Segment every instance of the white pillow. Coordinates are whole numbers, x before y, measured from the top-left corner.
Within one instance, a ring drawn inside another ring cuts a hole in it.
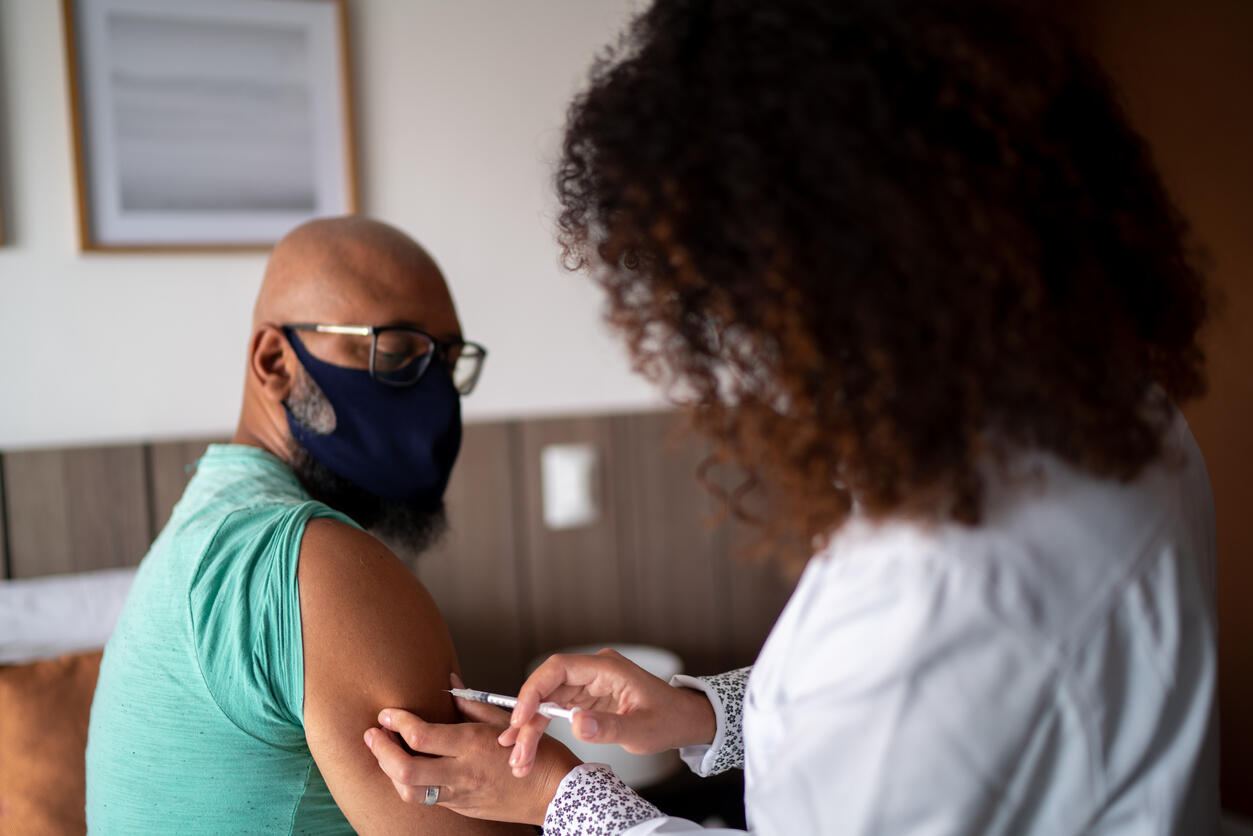
[[[0,664],[14,664],[54,657],[67,653],[102,647],[112,632],[135,576],[136,568],[117,569],[17,580],[0,581]]]

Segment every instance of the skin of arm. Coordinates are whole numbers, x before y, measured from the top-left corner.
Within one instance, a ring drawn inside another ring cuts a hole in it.
[[[337,521],[316,518],[308,523],[301,545],[298,574],[305,670],[304,719],[309,748],[335,800],[355,830],[362,834],[433,832],[452,834],[503,834],[532,832],[529,828],[464,818],[447,809],[404,803],[362,739],[365,730],[375,725],[380,708],[399,705],[432,722],[451,723],[459,719],[453,700],[445,691],[458,662],[443,619],[427,590],[389,550],[371,535]]]

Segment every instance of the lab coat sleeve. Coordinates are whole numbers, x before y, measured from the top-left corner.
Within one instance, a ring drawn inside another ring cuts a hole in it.
[[[604,764],[584,764],[570,772],[563,781],[548,809],[543,832],[548,836],[647,836],[696,832],[708,834],[735,834],[743,831],[724,829],[706,829],[688,820],[667,817],[628,787]],[[699,677],[680,675],[671,678],[671,686],[691,688],[706,693],[714,710],[716,723],[715,737],[711,744],[682,748],[679,753],[692,770],[703,777],[743,766],[742,706],[751,666],[713,676]]]
[[[706,829],[688,820],[663,816],[657,808],[643,799],[621,781],[608,766],[601,764],[583,764],[570,772],[563,780],[548,808],[543,827],[544,836],[667,836],[671,834],[698,833],[715,836],[731,836],[745,832],[731,829]]]
[[[698,776],[706,777],[724,772],[734,768],[742,768],[744,761],[744,745],[742,727],[743,703],[751,666],[712,676],[697,677],[678,675],[671,679],[670,685],[701,691],[707,696],[714,710],[716,725],[715,737],[710,744],[684,747],[679,750],[681,758]]]

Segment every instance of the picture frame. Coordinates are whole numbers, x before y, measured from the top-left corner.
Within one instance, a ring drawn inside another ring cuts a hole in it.
[[[357,209],[355,130],[349,64],[345,0],[62,0],[74,151],[80,248],[85,251],[198,251],[267,249],[291,228],[313,217],[354,213]]]

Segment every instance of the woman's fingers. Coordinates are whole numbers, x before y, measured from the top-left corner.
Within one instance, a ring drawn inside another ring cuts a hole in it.
[[[537,751],[548,724],[545,718],[538,714],[532,721],[520,727],[510,727],[498,739],[502,746],[514,745],[509,762],[515,777],[525,777],[533,767]],[[617,715],[586,711],[580,711],[575,714],[572,724],[574,736],[578,739],[590,742],[603,743],[617,742],[620,736],[621,720]],[[545,720],[541,725],[537,720]]]
[[[446,756],[459,754],[464,747],[462,740],[463,733],[457,725],[432,724],[403,709],[383,709],[378,716],[379,723],[384,728],[398,733],[413,751],[428,754]]]
[[[659,750],[666,747],[656,743],[651,714],[653,699],[668,697],[671,689],[614,650],[604,649],[593,655],[554,655],[538,666],[520,689],[517,705],[510,718],[510,727],[498,737],[498,744],[514,747],[509,760],[514,776],[523,777],[531,771],[547,722],[537,713],[540,702],[547,700],[582,708],[571,721],[576,739],[599,743],[616,743],[631,751]]]
[[[392,779],[394,789],[403,801],[411,804],[420,803],[424,800],[425,794],[425,787],[418,787],[413,785],[402,783],[394,779]]]
[[[551,700],[564,704],[570,702],[569,696],[577,694],[616,665],[619,659],[577,654],[557,654],[550,657],[533,672],[519,690],[518,703],[511,716],[511,725],[520,726],[530,720],[535,714],[541,701]]]
[[[519,691],[517,704],[513,710],[510,721],[511,726],[520,726],[529,721],[535,714],[540,703],[551,695],[559,688],[566,683],[567,675],[560,655],[553,655],[539,666],[524,683]]]
[[[537,750],[549,724],[549,720],[541,715],[537,715],[521,727],[510,727],[516,732],[516,736],[509,762],[515,777],[523,777],[528,774],[535,760]]]
[[[399,796],[408,803],[424,804],[432,787],[439,788],[436,804],[470,817],[538,824],[543,820],[558,783],[579,761],[563,745],[547,739],[539,750],[538,759],[528,766],[530,780],[515,780],[510,773],[518,774],[507,763],[509,752],[495,742],[501,726],[476,722],[431,724],[403,709],[384,709],[379,718],[387,730],[375,728],[366,731],[363,739]]]
[[[389,735],[379,729],[373,728],[366,731],[364,738],[366,744],[379,763],[380,768],[386,773],[396,786],[398,793],[405,787],[451,784],[448,773],[450,766],[443,758],[416,758],[410,755]]]
[[[513,746],[516,741],[518,733],[520,729],[517,727],[509,726],[498,736],[497,741],[502,747],[508,747]]]
[[[516,742],[523,729],[530,729],[527,735],[527,740],[537,739],[546,732],[551,722],[546,716],[537,713],[525,724],[521,726],[508,726],[498,737],[497,742],[502,746],[513,746]]]
[[[441,785],[419,785],[403,784],[393,779],[393,787],[403,801],[410,804],[424,805],[428,786],[438,786],[439,790],[435,806],[443,806],[457,811],[462,795],[455,786]]]

